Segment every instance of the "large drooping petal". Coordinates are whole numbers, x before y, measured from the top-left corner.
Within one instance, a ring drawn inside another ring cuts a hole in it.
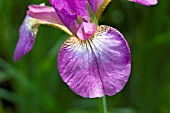
[[[51,5],[53,6],[60,19],[63,23],[71,32],[76,33],[76,32],[78,28],[78,24],[76,22],[77,16],[75,12],[73,12],[73,11],[70,7],[67,2],[67,0],[50,0]]]
[[[158,1],[159,0],[130,0],[128,1],[134,2],[148,6],[152,5],[156,5]]]
[[[14,61],[18,61],[20,58],[31,50],[34,44],[37,32],[38,32],[38,24],[36,23],[39,23],[38,20],[32,18],[28,16],[26,16],[24,21],[20,28],[19,32],[20,36],[15,50],[14,57]]]
[[[55,24],[43,21],[27,16],[26,16],[21,26],[20,27],[19,34],[19,38],[14,54],[14,61],[17,61],[23,56],[31,50],[34,44],[36,36],[38,32],[38,26],[41,24],[50,25],[54,26],[58,28],[63,28],[61,29],[67,32],[67,33],[71,35],[72,34],[67,28],[62,25],[58,24]]]
[[[72,35],[72,34],[63,24],[58,17],[55,11],[52,7],[45,6],[45,4],[41,4],[39,5],[31,5],[29,6],[29,10],[27,12],[28,15],[25,18],[21,26],[20,25],[19,36],[20,34],[19,38],[15,51],[14,56],[14,60],[17,61],[24,55],[29,52],[32,48],[34,44],[37,32],[38,32],[38,26],[42,24],[47,25],[49,25],[60,29],[64,31],[70,35]]]
[[[101,25],[97,30],[93,37],[87,40],[81,40],[75,37],[71,37],[68,39],[66,41],[61,48],[59,53],[58,60],[58,66],[61,77],[75,93],[84,97],[93,98],[97,97],[101,97],[105,94],[110,96],[115,94],[119,92],[125,85],[128,80],[130,73],[131,64],[130,63],[130,51],[128,45],[123,36],[120,32],[115,29],[108,26]]]
[[[56,27],[59,28],[63,28],[61,29],[65,31],[69,34],[72,34],[67,28],[62,25],[58,24],[55,24],[43,21],[27,16],[26,16],[21,26],[20,27],[19,34],[19,38],[14,54],[14,61],[17,61],[23,56],[31,50],[34,44],[36,36],[38,32],[38,26],[41,24],[51,25]]]

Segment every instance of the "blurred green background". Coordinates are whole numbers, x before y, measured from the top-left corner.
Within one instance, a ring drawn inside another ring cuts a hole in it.
[[[58,52],[61,45],[68,37],[65,33],[57,29],[47,26],[40,26],[36,41],[33,50],[16,63],[13,60],[13,53],[18,40],[18,30],[25,16],[28,4],[38,4],[44,2],[48,5],[50,5],[48,0],[0,0],[0,113],[99,113],[98,99],[86,99],[79,96],[72,92],[64,82],[60,78],[56,64]],[[100,21],[100,24],[110,25],[116,28],[123,33],[131,48],[132,60],[132,68],[131,75],[127,84],[122,91],[114,96],[110,97],[107,96],[107,102],[109,113],[170,113],[170,13],[169,0],[160,0],[158,5],[150,7],[144,6],[129,2],[126,0],[113,0],[104,12]]]

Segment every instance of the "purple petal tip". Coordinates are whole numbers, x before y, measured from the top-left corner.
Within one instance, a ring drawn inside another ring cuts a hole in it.
[[[128,1],[134,2],[148,6],[152,5],[156,5],[158,2],[158,0],[130,0]]]
[[[20,28],[19,33],[20,36],[15,50],[14,55],[14,59],[15,63],[17,61],[23,56],[31,50],[34,44],[35,38],[38,31],[37,28],[38,26],[35,20],[36,19],[31,18],[28,16],[27,15],[23,23]]]

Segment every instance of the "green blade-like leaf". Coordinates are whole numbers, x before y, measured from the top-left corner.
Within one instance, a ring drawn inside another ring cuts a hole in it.
[[[90,18],[90,20],[93,24],[94,22],[96,26],[98,26],[98,22],[95,16],[95,15],[92,10],[88,2],[86,0],[86,5],[88,9],[88,11]]]

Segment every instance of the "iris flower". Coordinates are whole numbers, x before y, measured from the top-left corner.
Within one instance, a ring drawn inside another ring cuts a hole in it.
[[[130,50],[126,41],[121,33],[116,29],[112,27],[105,25],[98,25],[98,22],[101,15],[105,8],[111,0],[50,0],[52,7],[45,6],[45,4],[36,5],[32,5],[28,6],[29,10],[27,11],[27,15],[25,19],[20,28],[20,36],[14,55],[14,61],[18,61],[20,58],[31,50],[34,44],[38,30],[38,26],[42,24],[49,25],[60,29],[64,31],[71,36],[66,40],[62,46],[58,55],[58,67],[61,77],[74,92],[83,97],[91,98],[100,97],[104,96],[105,94],[111,96],[119,92],[125,85],[128,80],[130,73],[131,67],[130,54]],[[157,0],[129,0],[135,2],[149,6],[157,3]]]

